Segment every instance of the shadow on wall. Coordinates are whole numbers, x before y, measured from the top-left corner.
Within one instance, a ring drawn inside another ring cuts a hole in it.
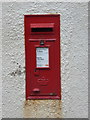
[[[61,107],[62,109],[62,104],[61,100],[27,100],[26,102],[25,100],[24,107],[24,118],[62,118],[62,111]]]

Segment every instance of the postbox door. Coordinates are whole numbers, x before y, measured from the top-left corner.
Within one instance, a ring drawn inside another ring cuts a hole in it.
[[[39,43],[39,41],[36,46],[36,43],[31,43],[31,48],[33,49],[33,53],[31,50],[30,55],[32,58],[30,62],[32,64],[30,65],[32,69],[31,68],[30,74],[31,78],[30,82],[31,80],[30,89],[30,95],[34,96],[35,95],[41,95],[39,96],[43,95],[48,96],[52,94],[53,95],[57,95],[57,84],[58,86],[56,79],[55,81],[56,77],[56,73],[54,73],[55,71],[55,54],[51,54],[54,53],[54,44],[53,42],[47,43],[46,42],[44,46],[40,46]]]

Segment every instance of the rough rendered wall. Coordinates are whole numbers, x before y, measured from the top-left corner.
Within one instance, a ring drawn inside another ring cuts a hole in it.
[[[3,99],[3,117],[19,117],[17,118],[24,117],[43,117],[43,118],[47,117],[51,117],[51,118],[55,117],[61,118],[59,117],[68,118],[76,118],[88,117],[88,80],[87,76],[88,72],[87,68],[88,64],[88,52],[88,28],[88,3],[62,3],[56,2],[47,3],[49,2],[43,3],[36,3],[32,2],[24,3],[18,3],[14,2],[16,3],[3,3],[3,16],[2,14],[3,20],[3,38],[2,42],[3,48]],[[24,32],[24,15],[27,14],[35,14],[40,13],[60,13],[61,15],[61,62],[62,70],[61,74],[62,80],[61,78],[62,86],[62,100],[31,100],[26,102],[25,99],[25,65]]]
[[[0,1],[0,120],[2,117],[1,118],[2,114],[2,108],[1,110],[2,102],[2,38],[1,40],[2,36],[2,3]]]

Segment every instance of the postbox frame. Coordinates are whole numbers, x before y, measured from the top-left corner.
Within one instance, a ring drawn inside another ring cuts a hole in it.
[[[25,54],[26,54],[25,57],[26,61],[25,59],[26,69],[26,100],[31,99],[61,99],[61,75],[59,76],[60,80],[59,82],[58,80],[58,82],[60,86],[59,91],[60,91],[59,96],[47,96],[41,97],[43,96],[36,96],[38,97],[34,96],[30,96],[28,95],[29,93],[29,87],[30,83],[28,79],[28,75],[27,71],[30,69],[28,69],[28,65],[27,62],[28,64],[27,59],[28,58],[27,51],[27,47],[26,49],[27,45],[27,42],[26,41],[27,37],[25,33]],[[24,15],[24,21],[25,31],[26,33],[26,17],[41,16],[49,16],[54,17],[52,16],[56,17],[54,16],[60,16],[60,14],[40,14],[36,15],[35,14],[31,15]],[[56,41],[56,38],[52,39],[49,38],[45,41],[47,42]],[[30,39],[27,40],[29,41],[33,41],[31,42],[39,41],[39,38],[38,41],[35,37],[34,39],[30,38]],[[38,69],[50,69],[50,57],[49,58],[49,68],[35,68]],[[60,61],[61,62],[61,57],[57,59]],[[52,33],[48,32],[46,33],[50,35]],[[58,51],[58,54],[61,54],[61,51]],[[61,67],[60,68],[59,72],[60,71],[61,74]],[[60,37],[60,34],[57,36]],[[42,32],[39,33],[40,35],[41,33]],[[36,34],[38,35],[38,33]],[[34,33],[33,35],[35,35]],[[50,50],[48,51],[50,52]],[[50,53],[48,54],[50,55]],[[61,65],[60,63],[60,67]],[[59,24],[60,26],[60,23]],[[43,33],[44,35],[44,32]],[[59,42],[60,44],[60,41]]]

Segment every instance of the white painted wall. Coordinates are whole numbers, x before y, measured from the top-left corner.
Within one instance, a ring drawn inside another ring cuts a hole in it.
[[[2,117],[2,108],[1,110],[2,104],[2,38],[1,40],[2,36],[2,3],[0,1],[0,120]]]
[[[3,53],[2,51],[3,58],[3,62],[2,64],[3,68],[3,72],[2,76],[3,80],[3,117],[8,117],[12,118],[13,117],[17,118],[28,117],[44,117],[44,118],[48,117],[53,118],[51,117],[61,118],[59,117],[66,118],[87,118],[88,116],[88,3],[83,2],[79,3],[51,2],[50,3],[46,2],[40,2],[36,3],[32,2],[25,3],[25,2],[21,3],[14,2],[10,3],[3,3],[2,10],[3,38],[2,43]],[[29,14],[39,14],[50,13],[60,13],[61,17],[61,65],[62,73],[61,71],[62,83],[62,98],[61,102],[58,100],[33,100],[25,102],[25,62],[24,29],[24,15]]]

